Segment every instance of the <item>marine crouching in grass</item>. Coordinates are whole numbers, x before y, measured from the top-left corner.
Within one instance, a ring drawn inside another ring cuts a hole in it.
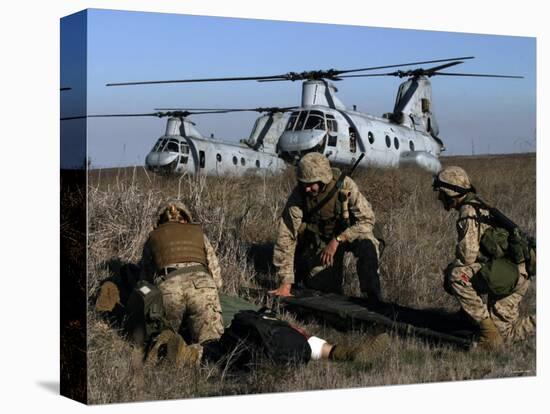
[[[155,229],[151,232],[144,246],[141,267],[143,272],[142,279],[154,283],[160,290],[169,328],[161,333],[155,345],[157,350],[162,343],[167,343],[169,351],[177,353],[178,358],[200,362],[202,347],[189,348],[178,333],[187,328],[193,343],[198,344],[219,339],[223,332],[223,326],[218,291],[222,285],[221,270],[214,250],[199,224],[191,223],[192,217],[186,206],[180,200],[171,200],[162,204],[158,211]]]
[[[332,169],[328,159],[320,153],[308,153],[300,161],[297,168],[297,176],[298,184],[290,194],[279,223],[273,261],[276,268],[280,286],[269,293],[280,296],[289,296],[296,277],[305,287],[325,292],[341,293],[343,281],[343,259],[345,251],[351,251],[357,258],[357,271],[362,295],[374,303],[379,303],[382,299],[379,276],[379,262],[381,242],[374,234],[375,216],[369,203],[359,190],[357,184],[350,178],[337,169]]]
[[[446,210],[456,209],[459,214],[457,225],[458,239],[454,261],[448,265],[445,271],[444,289],[450,294],[456,297],[462,308],[479,326],[479,346],[484,349],[494,349],[506,342],[521,340],[534,333],[536,325],[534,315],[519,317],[519,306],[530,284],[530,278],[535,272],[535,250],[534,243],[522,234],[514,223],[496,209],[488,206],[477,196],[468,176],[462,168],[453,166],[444,169],[434,178],[433,187]],[[487,304],[483,302],[482,295],[487,294]]]

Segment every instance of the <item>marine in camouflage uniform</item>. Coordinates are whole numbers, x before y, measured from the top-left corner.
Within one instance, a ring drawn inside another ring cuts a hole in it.
[[[208,239],[198,224],[191,223],[191,214],[184,204],[175,199],[161,205],[157,214],[158,220],[156,227],[150,234],[144,246],[141,264],[144,278],[156,284],[162,293],[168,321],[175,332],[179,332],[183,325],[188,329],[194,343],[200,343],[218,339],[223,332],[223,326],[218,291],[222,284],[221,272],[216,255]]]
[[[475,191],[465,171],[459,167],[447,167],[440,172],[434,181],[434,190],[439,191],[439,198],[446,210],[455,209],[460,213],[457,222],[458,239],[454,261],[446,268],[444,286],[446,291],[456,297],[462,308],[480,327],[480,346],[491,349],[498,346],[505,340],[509,342],[523,339],[535,331],[535,316],[519,317],[519,305],[530,284],[524,262],[518,265],[519,277],[510,294],[504,297],[492,295],[486,288],[480,276],[480,271],[483,265],[480,250],[480,242],[485,232],[491,227],[488,223],[489,212],[475,203]],[[483,301],[481,295],[488,292],[487,305]]]
[[[341,171],[331,168],[328,159],[320,153],[308,153],[300,161],[297,170],[297,178],[299,182],[290,195],[279,222],[273,261],[280,284],[279,288],[271,292],[276,295],[286,296],[290,295],[291,285],[295,283],[295,275],[306,287],[322,291],[340,293],[342,289],[344,252],[351,251],[357,258],[357,270],[362,294],[374,302],[379,302],[382,298],[378,271],[379,249],[379,241],[374,235],[375,216],[369,203],[359,190],[357,185],[349,176],[339,181]],[[329,200],[323,205],[325,199]]]

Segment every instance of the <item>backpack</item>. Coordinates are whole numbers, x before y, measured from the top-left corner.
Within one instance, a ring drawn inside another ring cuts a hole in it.
[[[258,357],[262,357],[277,365],[297,365],[306,364],[311,359],[311,349],[305,336],[287,322],[277,318],[274,312],[266,308],[262,308],[258,311],[244,310],[236,313],[230,325],[219,340],[225,354],[225,364],[241,369],[251,367],[256,361]]]
[[[127,316],[125,326],[125,330],[132,341],[139,346],[146,346],[159,334],[165,329],[169,329],[169,325],[166,319],[166,315],[163,303],[162,294],[158,287],[144,280],[139,280],[129,296],[126,306]]]
[[[535,275],[536,271],[536,253],[534,243],[521,233],[518,227],[499,210],[486,204],[477,197],[472,197],[466,203],[475,208],[478,222],[487,224],[491,226],[485,231],[480,240],[480,254],[478,259],[482,264],[479,274],[482,280],[483,290],[497,297],[505,297],[513,293],[519,278],[518,264],[524,263],[529,276]],[[485,209],[489,214],[488,216],[481,214],[481,209]]]

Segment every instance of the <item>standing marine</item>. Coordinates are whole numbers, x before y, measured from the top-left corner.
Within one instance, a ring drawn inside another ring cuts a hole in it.
[[[454,261],[446,267],[444,286],[446,291],[457,299],[463,311],[477,323],[480,331],[479,344],[483,349],[493,349],[504,343],[523,339],[534,332],[536,324],[534,315],[519,317],[519,305],[529,287],[530,265],[529,249],[519,233],[507,231],[485,203],[478,198],[467,174],[461,167],[452,166],[444,168],[434,179],[433,189],[438,192],[438,197],[446,210],[454,209],[458,211],[457,229],[458,239]],[[487,294],[487,305],[482,298],[483,294]]]
[[[156,344],[170,343],[177,348],[184,346],[181,336],[174,334],[187,328],[193,343],[200,344],[219,339],[223,332],[223,325],[218,290],[222,286],[221,271],[215,252],[199,224],[192,223],[191,213],[180,200],[170,200],[161,205],[157,213],[157,221],[144,246],[141,263],[144,279],[154,283],[160,289],[168,323],[172,329],[163,332]],[[202,355],[190,355],[183,356],[198,361]]]
[[[370,204],[362,194],[354,181],[337,169],[332,169],[329,160],[320,153],[313,152],[305,155],[300,161],[297,168],[298,185],[294,188],[288,199],[278,225],[278,233],[274,251],[273,263],[277,270],[279,287],[269,293],[281,296],[289,296],[296,277],[305,287],[326,292],[341,293],[343,280],[343,260],[345,251],[351,251],[357,259],[357,271],[361,293],[374,303],[379,303],[382,299],[379,276],[380,241],[374,236],[375,216]]]

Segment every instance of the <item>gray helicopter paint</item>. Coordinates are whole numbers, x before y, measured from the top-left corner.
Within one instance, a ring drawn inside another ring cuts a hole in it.
[[[401,123],[388,119],[348,110],[339,107],[341,103],[334,95],[336,89],[326,81],[305,81],[302,97],[302,107],[295,111],[317,110],[334,116],[338,124],[338,133],[330,132],[337,139],[336,146],[330,146],[325,142],[323,152],[329,159],[339,163],[350,163],[358,157],[359,153],[351,151],[349,140],[349,127],[355,129],[358,149],[366,155],[361,165],[370,165],[384,167],[397,167],[402,163],[413,163],[435,174],[441,167],[439,161],[435,162],[442,149],[442,142],[428,133],[427,123],[432,121],[432,128],[437,125],[431,109],[431,86],[427,78],[421,77],[417,80],[407,80],[400,85],[394,106],[395,110],[402,110]],[[279,149],[284,153],[288,153],[290,158],[294,158],[322,144],[327,138],[325,131],[313,130],[303,130],[299,131],[285,131],[279,140]],[[428,100],[430,109],[426,112],[422,112],[422,99]],[[371,143],[365,139],[371,133],[375,141]],[[386,135],[389,140],[389,147],[386,143]],[[324,99],[318,99],[321,92]],[[421,156],[423,152],[427,156]]]
[[[302,88],[302,107],[306,107],[318,105],[324,106],[328,106],[329,108],[346,110],[345,106],[338,98],[335,94],[337,91],[336,87],[328,82],[323,80],[312,80],[310,81],[304,81]]]
[[[222,141],[206,139],[202,137],[196,137],[201,134],[189,120],[177,118],[168,118],[166,131],[172,134],[160,137],[153,149],[146,157],[146,165],[150,170],[169,174],[232,175],[281,173],[286,167],[285,162],[274,153],[255,150],[247,146],[227,143]],[[168,150],[168,140],[177,145],[177,151]],[[156,149],[159,140],[166,140],[166,142],[160,149]],[[178,130],[183,135],[173,135],[172,133]],[[189,152],[183,152],[186,147]]]

